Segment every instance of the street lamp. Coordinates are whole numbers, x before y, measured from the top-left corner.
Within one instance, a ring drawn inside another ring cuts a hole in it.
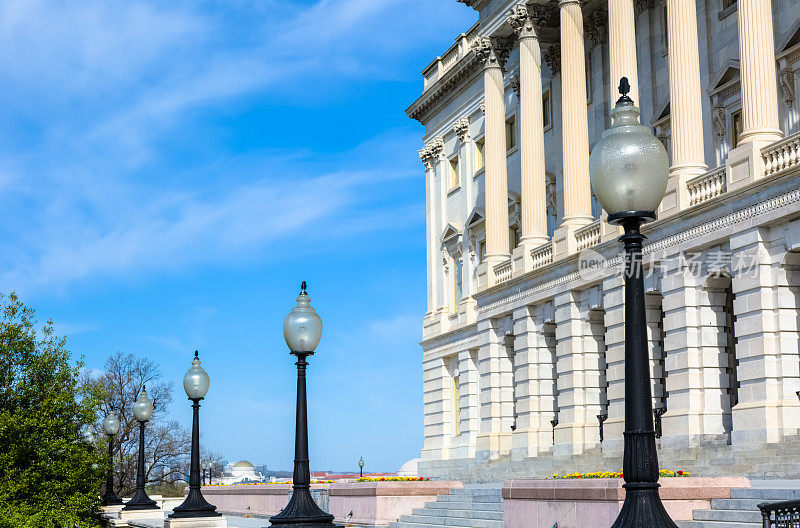
[[[600,204],[608,214],[608,223],[623,226],[624,234],[620,238],[625,250],[625,421],[623,471],[626,493],[624,504],[612,528],[677,528],[665,510],[658,492],[659,471],[653,417],[642,269],[642,246],[644,238],[640,230],[641,225],[655,219],[655,213],[665,193],[668,176],[668,157],[664,147],[639,120],[639,110],[627,94],[630,89],[627,78],[622,77],[619,90],[622,95],[611,112],[614,121],[612,127],[604,132],[591,153],[589,170],[592,189]]]
[[[365,464],[364,463],[363,457],[360,457],[360,459],[358,463],[360,470],[360,478],[363,478],[363,468]]]
[[[134,495],[122,510],[143,510],[158,509],[157,503],[148,496],[145,490],[145,473],[144,456],[145,444],[144,440],[145,426],[146,422],[152,417],[154,406],[147,394],[144,386],[133,406],[134,415],[140,426],[139,437],[139,446],[137,466],[136,490]]]
[[[216,512],[216,507],[207,502],[201,493],[199,447],[199,413],[200,401],[205,397],[210,385],[210,378],[201,365],[197,350],[190,368],[184,377],[183,382],[184,388],[188,398],[192,401],[193,417],[191,452],[191,460],[189,484],[189,493],[182,504],[174,508],[170,518],[220,517],[221,513]]]
[[[113,443],[114,437],[119,433],[120,427],[120,421],[112,409],[105,418],[102,424],[103,430],[109,438],[108,445],[109,467],[106,478],[106,489],[102,499],[102,505],[106,506],[115,505],[120,505],[124,502],[113,492],[114,482],[113,472],[114,468],[113,451],[114,447]]]
[[[334,516],[324,512],[313,499],[310,492],[310,472],[309,468],[306,381],[307,358],[313,354],[320,340],[322,331],[322,321],[310,304],[310,300],[306,290],[306,281],[301,283],[301,291],[297,299],[297,304],[285,318],[283,326],[284,338],[292,354],[298,358],[296,364],[298,369],[297,388],[295,445],[295,456],[293,478],[293,493],[289,502],[282,512],[270,518],[271,526],[292,525],[292,528],[300,526],[311,527],[333,527]]]

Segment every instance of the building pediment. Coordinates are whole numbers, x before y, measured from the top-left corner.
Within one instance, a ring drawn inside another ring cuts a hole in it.
[[[720,94],[723,92],[727,92],[732,88],[738,88],[740,76],[740,69],[739,60],[731,59],[711,80],[707,92],[710,95]]]
[[[456,240],[461,234],[461,230],[456,226],[450,223],[448,223],[445,228],[440,237],[440,241],[445,244],[451,241]]]
[[[467,229],[473,229],[484,222],[485,218],[485,214],[484,209],[479,207],[475,207],[472,211],[468,217],[467,223],[466,225]]]

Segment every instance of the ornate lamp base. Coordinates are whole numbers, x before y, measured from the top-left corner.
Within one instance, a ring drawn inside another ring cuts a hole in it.
[[[296,488],[289,503],[282,512],[270,518],[271,527],[284,528],[342,528],[334,523],[334,516],[326,513],[319,507],[313,499],[308,488]]]
[[[122,511],[141,510],[149,510],[160,509],[157,503],[149,497],[145,491],[140,488],[135,493],[131,500],[126,505]]]

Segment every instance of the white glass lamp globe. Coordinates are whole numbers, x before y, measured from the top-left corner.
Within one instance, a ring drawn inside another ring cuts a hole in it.
[[[83,431],[83,438],[85,442],[86,443],[91,445],[95,444],[96,438],[94,433],[91,429],[87,428]]]
[[[143,388],[133,406],[134,415],[138,421],[143,422],[149,421],[152,416],[154,408],[152,401],[149,398],[144,387]]]
[[[651,132],[649,128],[641,125],[639,121],[640,111],[627,95],[628,87],[627,79],[623,78],[619,91],[624,94],[617,102],[612,112],[613,125],[603,133],[601,139],[596,143],[590,155],[589,166],[591,187],[599,203],[609,215],[628,212],[655,212],[658,208],[666,190],[669,171],[668,155],[664,146]]]
[[[297,299],[297,304],[286,317],[283,324],[283,330],[285,341],[292,352],[303,352],[312,353],[316,348],[320,340],[322,331],[322,322],[320,317],[310,305],[310,299],[306,291],[306,284],[304,281],[301,286],[301,292]]]
[[[103,422],[102,426],[104,431],[107,435],[112,436],[117,435],[120,429],[120,421],[116,415],[112,410],[106,417]]]
[[[196,400],[203,399],[209,389],[210,383],[210,379],[205,370],[201,367],[201,363],[198,357],[198,352],[195,350],[195,356],[192,361],[192,365],[183,378],[183,385],[187,395],[190,400]]]
[[[363,468],[365,464],[363,458],[364,457],[361,457],[358,464],[359,466],[359,467]]]

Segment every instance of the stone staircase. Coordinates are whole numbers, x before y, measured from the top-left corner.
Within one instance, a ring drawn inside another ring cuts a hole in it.
[[[491,484],[467,485],[462,489],[452,489],[449,495],[438,496],[436,501],[427,503],[424,508],[413,510],[412,514],[402,516],[399,522],[390,523],[389,528],[503,528],[503,506],[501,490],[502,484]]]
[[[757,505],[764,502],[773,502],[796,499],[800,498],[800,481],[788,480],[751,480],[751,488],[731,489],[731,499],[711,499],[711,509],[703,510],[693,510],[693,521],[680,521],[676,524],[681,528],[762,528],[762,518]]]

